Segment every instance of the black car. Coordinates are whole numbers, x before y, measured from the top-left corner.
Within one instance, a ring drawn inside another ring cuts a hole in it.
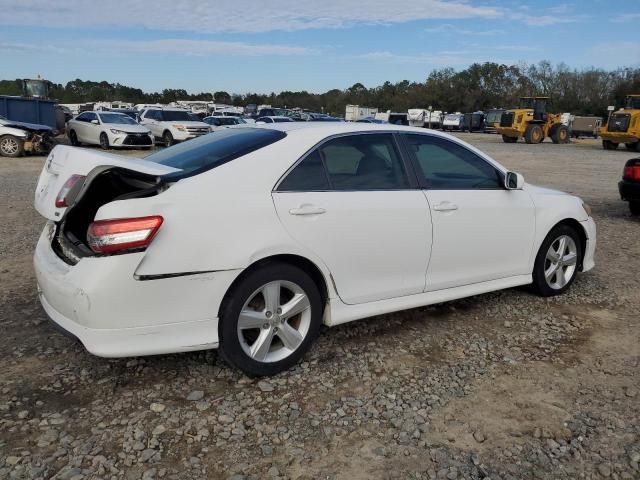
[[[622,180],[619,183],[619,190],[622,200],[628,201],[630,210],[633,215],[640,215],[640,158],[635,158],[627,161],[624,168]]]

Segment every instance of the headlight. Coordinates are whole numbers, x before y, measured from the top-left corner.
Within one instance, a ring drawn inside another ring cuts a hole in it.
[[[121,130],[115,129],[110,129],[110,131],[114,134],[118,135],[119,134],[124,134],[127,133]]]
[[[586,213],[587,213],[588,217],[592,217],[592,211],[591,207],[587,204],[583,202],[582,205],[583,208]]]
[[[171,126],[175,127],[174,128],[180,131],[186,131],[185,125],[175,124]]]

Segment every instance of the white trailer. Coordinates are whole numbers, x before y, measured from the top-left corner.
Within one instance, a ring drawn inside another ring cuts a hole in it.
[[[409,126],[416,127],[425,127],[425,125],[428,121],[429,117],[429,111],[425,109],[408,109],[408,118]]]
[[[378,112],[378,108],[367,107],[356,105],[346,105],[345,120],[354,122],[362,119],[369,118],[375,118]]]

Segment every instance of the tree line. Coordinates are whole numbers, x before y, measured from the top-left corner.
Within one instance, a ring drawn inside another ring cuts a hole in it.
[[[430,106],[437,110],[469,112],[494,108],[508,108],[516,106],[519,96],[535,95],[550,96],[548,111],[553,112],[570,112],[580,115],[594,114],[604,116],[608,105],[622,106],[625,94],[640,93],[640,67],[626,67],[610,70],[592,67],[579,69],[571,68],[564,64],[553,65],[546,60],[535,64],[508,65],[488,62],[471,64],[468,68],[457,71],[451,68],[434,69],[422,83],[405,80],[396,83],[386,82],[382,85],[368,89],[360,82],[346,89],[333,89],[323,93],[283,91],[279,93],[262,94],[258,93],[237,94],[224,91],[189,93],[183,89],[167,89],[152,93],[117,83],[87,81],[78,79],[63,84],[54,84],[50,95],[60,103],[79,103],[116,100],[135,103],[168,103],[178,100],[201,100],[243,106],[249,104],[269,104],[275,107],[298,107],[343,116],[346,104],[358,104],[386,110],[405,112],[410,108],[426,108]],[[0,95],[21,95],[21,80],[0,80]]]

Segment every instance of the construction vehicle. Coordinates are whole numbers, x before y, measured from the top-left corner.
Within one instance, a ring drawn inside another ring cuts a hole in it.
[[[606,126],[600,128],[598,132],[602,139],[603,148],[607,150],[613,150],[617,149],[620,143],[624,143],[628,150],[640,151],[640,93],[633,95],[628,95],[625,100],[625,107],[611,114]]]
[[[549,97],[520,97],[519,108],[506,111],[502,114],[500,124],[497,128],[498,133],[502,135],[504,143],[516,143],[520,137],[524,137],[526,143],[531,144],[541,143],[546,137],[550,137],[554,143],[569,143],[569,130],[562,122],[562,116],[558,114],[551,114],[546,112],[546,104]]]
[[[503,109],[491,109],[486,112],[484,122],[484,133],[497,133],[497,128],[499,126],[502,114],[506,111]]]

